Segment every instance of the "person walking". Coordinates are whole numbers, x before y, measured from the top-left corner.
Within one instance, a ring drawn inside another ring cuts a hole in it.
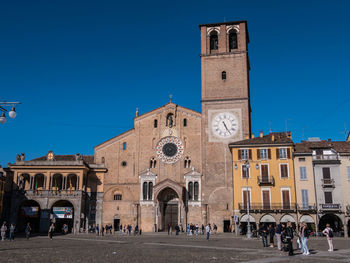
[[[14,241],[14,236],[15,228],[14,224],[11,224],[10,227],[9,235],[9,239],[10,241]]]
[[[286,231],[285,229],[286,234],[286,238],[288,246],[288,253],[289,251],[288,255],[291,256],[295,255],[294,254],[293,247],[292,241],[293,243],[294,233],[293,235],[294,229],[293,231],[292,225],[290,221],[288,221],[287,224]]]
[[[6,221],[4,221],[1,227],[1,231],[0,229],[1,235],[1,240],[4,241],[5,241],[6,237],[7,228],[6,223]]]
[[[51,223],[51,224],[48,231],[48,235],[51,241],[53,238],[53,236],[55,229],[54,223]]]
[[[176,235],[178,235],[180,230],[180,228],[177,224],[175,227]]]
[[[98,236],[99,236],[100,229],[99,228],[99,224],[97,224],[95,229],[97,237]]]
[[[199,233],[199,226],[197,223],[195,227],[196,235],[197,237]]]
[[[304,251],[303,247],[301,234],[303,226],[301,222],[298,224],[297,233],[298,234],[297,241],[297,249],[301,248],[300,249],[300,250],[303,254],[304,252]]]
[[[105,229],[103,225],[101,227],[101,235],[104,236],[104,233]]]
[[[27,239],[29,239],[31,231],[31,227],[29,222],[28,222],[25,228],[25,235]]]
[[[206,229],[206,240],[208,240],[209,241],[211,229],[210,224],[208,224],[205,229]]]
[[[269,239],[270,243],[270,247],[274,248],[272,247],[274,247],[274,242],[275,230],[272,224],[270,224],[269,227],[268,232],[270,240]]]
[[[307,244],[308,239],[310,235],[310,232],[308,228],[306,223],[304,222],[302,222],[301,229],[301,234],[300,232],[301,240],[301,246],[303,250],[303,255],[308,255],[310,254],[309,251]]]
[[[281,223],[277,225],[276,228],[275,233],[277,241],[277,246],[279,251],[283,250],[282,249],[282,243],[281,239],[282,229],[282,225]]]
[[[325,235],[326,235],[329,247],[328,251],[330,252],[334,251],[333,244],[333,236],[334,238],[333,230],[330,226],[330,224],[326,224],[326,228],[324,229],[322,233]]]
[[[119,228],[120,232],[120,235],[123,235],[123,226],[121,224]]]
[[[268,247],[267,236],[267,232],[268,232],[265,224],[262,224],[260,228],[260,235],[262,240],[263,246],[264,247]]]

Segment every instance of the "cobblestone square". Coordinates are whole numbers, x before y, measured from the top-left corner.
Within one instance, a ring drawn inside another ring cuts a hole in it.
[[[92,234],[57,236],[51,241],[45,236],[32,237],[28,240],[19,237],[13,242],[5,241],[0,243],[0,262],[202,262],[260,262],[264,263],[273,262],[350,262],[350,239],[334,238],[335,252],[328,252],[327,241],[323,238],[311,238],[308,245],[312,255],[304,256],[296,249],[296,256],[290,257],[284,252],[280,252],[275,248],[263,248],[260,240],[255,239],[249,240],[229,234],[213,234],[208,242],[203,235],[186,237],[183,233],[179,236],[155,233],[138,236],[122,236],[118,235],[96,236]],[[294,241],[294,249],[296,244]]]

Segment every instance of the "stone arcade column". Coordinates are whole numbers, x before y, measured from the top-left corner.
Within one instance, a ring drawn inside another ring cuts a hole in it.
[[[80,229],[80,225],[81,209],[81,200],[79,199],[78,201],[74,202],[75,209],[74,213],[73,224],[73,234],[78,234]]]

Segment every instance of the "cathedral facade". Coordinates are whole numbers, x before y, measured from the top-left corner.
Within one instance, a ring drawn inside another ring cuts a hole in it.
[[[24,154],[17,156],[16,163],[8,165],[7,171],[12,177],[11,209],[8,221],[16,223],[19,229],[24,229],[26,222],[31,223],[37,232],[46,232],[50,222],[55,222],[57,229],[66,224],[72,232],[88,231],[93,225],[112,225],[116,231],[122,225],[136,225],[145,232],[160,231],[166,230],[170,226],[178,225],[183,228],[188,224],[216,224],[219,231],[229,230],[234,215],[232,157],[228,144],[250,137],[250,102],[249,83],[248,34],[246,21],[229,22],[200,25],[202,82],[202,113],[175,104],[171,101],[167,104],[142,115],[136,114],[133,128],[94,147],[94,156],[70,155],[56,155],[50,150],[46,156],[27,161]]]
[[[200,25],[201,40],[202,98],[202,113],[170,103],[134,118],[134,128],[123,133],[95,147],[94,156],[95,163],[104,165],[107,171],[104,175],[103,184],[102,216],[100,224],[112,224],[116,230],[121,225],[129,224],[138,225],[144,232],[162,231],[171,226],[179,225],[183,227],[187,224],[200,224],[215,223],[220,232],[232,225],[233,207],[232,159],[228,144],[250,136],[250,102],[249,83],[248,34],[246,21],[230,22]]]

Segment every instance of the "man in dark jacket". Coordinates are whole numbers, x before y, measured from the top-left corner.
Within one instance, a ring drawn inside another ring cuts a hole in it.
[[[293,234],[294,230],[293,230],[291,222],[288,222],[287,225],[285,232],[287,241],[288,247],[289,256],[293,256],[294,255],[292,242],[293,242],[294,235]]]

